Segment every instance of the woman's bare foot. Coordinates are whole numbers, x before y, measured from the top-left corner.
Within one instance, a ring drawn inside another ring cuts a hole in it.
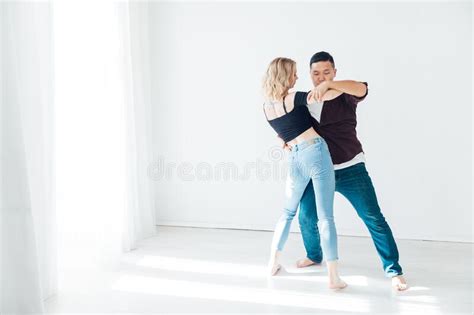
[[[279,264],[274,264],[269,266],[269,276],[273,276],[276,275],[281,268],[281,265]]]
[[[345,283],[342,279],[338,278],[334,279],[331,279],[329,283],[329,288],[332,289],[342,289],[346,287],[347,287],[347,283]]]
[[[279,263],[279,259],[280,253],[279,251],[275,251],[271,253],[270,258],[268,265],[268,274],[269,276],[273,276],[281,269],[281,265]]]
[[[407,283],[405,279],[402,275],[398,275],[393,277],[392,278],[392,287],[397,290],[399,291],[403,291],[407,289],[408,287]]]
[[[338,271],[338,263],[337,259],[332,261],[326,261],[327,269],[328,269],[329,283],[329,288],[332,289],[342,289],[348,286],[347,285],[339,276]]]
[[[307,267],[313,265],[320,264],[318,263],[313,261],[308,258],[304,258],[297,261],[296,264],[297,268],[302,268]]]

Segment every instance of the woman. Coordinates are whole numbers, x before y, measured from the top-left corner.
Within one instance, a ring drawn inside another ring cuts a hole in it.
[[[264,112],[268,122],[282,140],[290,146],[289,165],[286,187],[286,199],[283,213],[276,226],[271,247],[271,254],[269,264],[270,275],[275,275],[281,267],[278,262],[280,254],[288,237],[292,220],[296,213],[298,205],[309,180],[313,181],[317,207],[318,221],[323,253],[327,265],[329,280],[329,287],[333,289],[342,289],[348,285],[339,278],[337,267],[338,254],[337,249],[337,237],[333,214],[333,205],[335,186],[334,170],[327,144],[312,127],[312,119],[306,104],[315,102],[314,93],[296,92],[288,92],[294,86],[297,79],[296,64],[293,60],[286,58],[276,58],[269,65],[263,83],[263,88],[266,100],[264,106]],[[330,89],[324,96],[323,100],[335,98],[341,93]]]

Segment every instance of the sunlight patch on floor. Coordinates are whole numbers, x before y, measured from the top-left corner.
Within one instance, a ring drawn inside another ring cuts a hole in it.
[[[226,285],[221,285],[190,281],[170,280],[161,278],[130,275],[124,275],[113,285],[113,289],[118,291],[142,293],[160,295],[217,300],[263,304],[281,306],[286,306],[326,310],[354,312],[359,313],[366,313],[370,311],[370,307],[368,299],[355,298],[346,296],[342,292],[336,292],[328,291],[328,294],[311,294],[293,291],[263,289]]]

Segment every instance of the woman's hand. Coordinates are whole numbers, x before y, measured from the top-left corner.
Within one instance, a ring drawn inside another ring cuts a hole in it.
[[[316,94],[315,89],[314,89],[310,91],[307,96],[307,104],[313,104],[318,102],[317,97],[316,99]]]
[[[309,92],[307,98],[307,102],[308,104],[312,104],[316,102],[318,102],[318,103],[334,99],[335,98],[342,94],[343,92],[337,90],[331,89],[326,90],[324,94],[318,99],[317,92],[318,94],[317,88],[314,88],[313,90]]]
[[[321,83],[320,84],[312,90],[314,99],[318,102],[322,102],[324,96],[329,89],[329,83],[326,81],[325,81]]]

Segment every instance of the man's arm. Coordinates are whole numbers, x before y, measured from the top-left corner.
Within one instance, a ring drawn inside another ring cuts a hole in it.
[[[367,87],[364,83],[356,81],[350,80],[342,80],[340,81],[327,81],[329,89],[333,89],[338,90],[344,93],[352,95],[359,97],[361,97],[365,95],[367,91]]]
[[[337,90],[344,93],[358,97],[362,97],[366,95],[367,91],[367,86],[362,82],[351,80],[343,80],[339,81],[325,81],[320,84],[316,87],[316,99],[321,100],[323,96],[327,90],[332,89]]]
[[[286,142],[279,136],[277,136],[280,144],[281,148],[287,151],[291,150],[290,149],[290,148]]]

